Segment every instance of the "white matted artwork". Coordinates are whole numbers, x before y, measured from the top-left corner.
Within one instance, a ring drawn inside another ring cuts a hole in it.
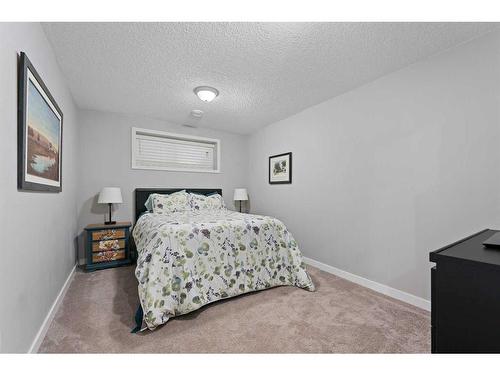
[[[272,156],[269,157],[269,184],[290,184],[292,181],[292,152],[287,152],[289,153],[285,153]]]

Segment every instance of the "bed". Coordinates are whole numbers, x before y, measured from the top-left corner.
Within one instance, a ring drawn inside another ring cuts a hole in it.
[[[215,200],[218,194],[222,195],[221,189],[135,189],[136,223],[132,232],[137,254],[137,263],[135,274],[139,284],[138,288],[143,325],[143,329],[153,330],[175,316],[186,314],[212,302],[246,293],[279,286],[292,285],[314,292],[314,285],[305,268],[297,243],[281,221],[272,217],[241,213],[228,210],[224,207],[181,210],[177,212],[149,212],[144,205],[151,194],[168,194],[172,197],[190,194],[188,199]],[[155,198],[155,202],[160,206],[161,198]],[[191,202],[191,207],[199,207]]]

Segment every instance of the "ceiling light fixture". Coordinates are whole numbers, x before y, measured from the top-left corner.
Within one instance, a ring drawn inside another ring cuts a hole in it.
[[[199,99],[205,102],[210,102],[217,97],[219,93],[218,90],[212,87],[206,86],[199,86],[194,89],[194,93],[199,97]]]

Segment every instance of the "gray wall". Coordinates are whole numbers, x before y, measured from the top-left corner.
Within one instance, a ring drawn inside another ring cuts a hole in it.
[[[249,143],[249,189],[252,211],[276,216],[284,221],[295,236],[304,255],[338,268],[424,298],[430,299],[429,251],[485,228],[499,228],[500,169],[499,165],[500,121],[500,34],[495,32],[386,76],[355,90],[308,109],[289,118],[271,125],[251,136]],[[268,155],[293,151],[293,185],[268,185]]]
[[[57,64],[51,47],[39,23],[27,24],[12,24],[0,23],[0,122],[1,126],[0,147],[2,154],[0,158],[0,226],[2,243],[0,249],[0,352],[23,352],[27,351],[75,262],[76,210],[76,182],[77,122],[75,106]],[[17,192],[17,64],[19,51],[26,52],[64,114],[62,160],[63,189],[61,193]]]
[[[80,110],[79,115],[80,128],[79,135],[80,159],[79,171],[78,212],[78,223],[80,231],[86,224],[103,222],[107,211],[107,205],[97,205],[97,195],[103,186],[119,186],[122,190],[124,203],[116,206],[114,213],[116,220],[133,221],[134,210],[133,205],[133,190],[138,187],[161,187],[222,188],[226,204],[231,209],[234,203],[232,200],[234,188],[245,186],[248,166],[247,151],[247,137],[214,130],[189,128],[150,118],[127,116],[95,111]],[[217,138],[221,140],[221,174],[158,171],[131,169],[131,127],[137,127]]]

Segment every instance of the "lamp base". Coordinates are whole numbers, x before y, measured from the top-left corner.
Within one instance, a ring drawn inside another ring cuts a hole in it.
[[[112,221],[112,204],[110,203],[108,203],[109,209],[109,221],[105,221],[104,225],[111,225],[116,224],[116,221]]]

